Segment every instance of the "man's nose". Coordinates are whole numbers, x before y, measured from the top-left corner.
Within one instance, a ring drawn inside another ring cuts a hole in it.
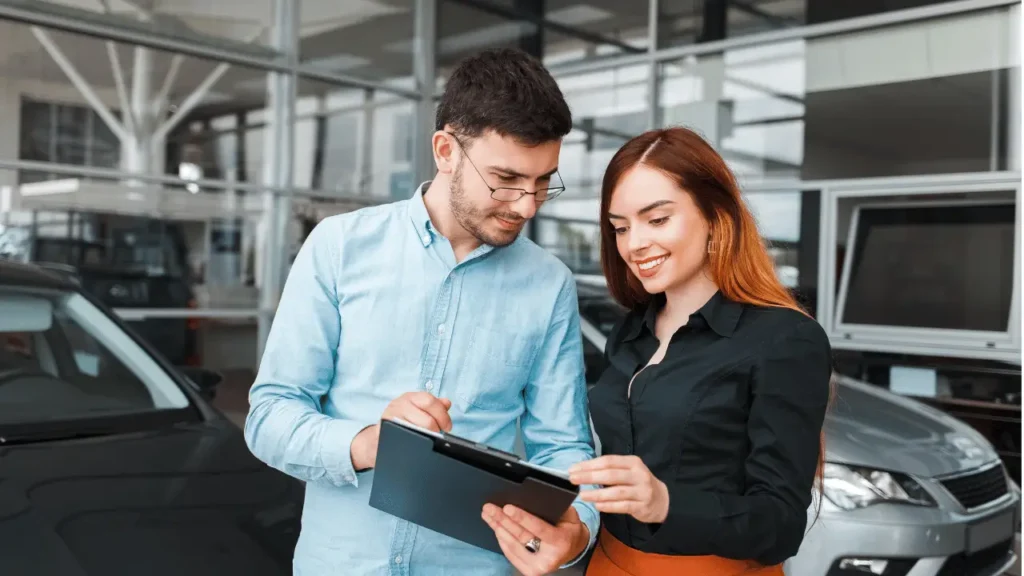
[[[533,195],[529,194],[524,194],[521,198],[514,202],[511,207],[514,212],[524,219],[530,219],[534,217],[538,209],[538,207]]]

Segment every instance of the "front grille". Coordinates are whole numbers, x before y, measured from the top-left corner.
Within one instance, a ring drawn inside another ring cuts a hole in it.
[[[1012,552],[1013,541],[1009,540],[971,554],[961,554],[949,557],[936,576],[991,576],[1008,561]]]
[[[981,471],[942,480],[941,483],[964,508],[969,509],[975,508],[1000,498],[1008,493],[1008,486],[1002,465],[996,465]]]

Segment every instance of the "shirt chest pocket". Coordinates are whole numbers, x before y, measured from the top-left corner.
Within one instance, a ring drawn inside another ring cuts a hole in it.
[[[518,406],[522,399],[522,393],[530,374],[531,369],[540,347],[540,338],[527,332],[515,332],[511,330],[496,330],[478,325],[472,329],[465,362],[466,370],[460,374],[457,389],[458,398],[467,405],[483,409],[508,409]]]

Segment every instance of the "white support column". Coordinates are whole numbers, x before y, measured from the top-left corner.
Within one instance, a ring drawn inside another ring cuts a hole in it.
[[[260,227],[262,238],[257,238],[257,259],[263,264],[258,272],[260,292],[260,314],[258,322],[257,358],[261,358],[271,326],[283,283],[285,259],[288,255],[287,231],[291,213],[291,204],[288,196],[266,192],[263,198],[264,212]],[[269,186],[280,188],[292,188],[292,173],[296,90],[294,73],[270,72],[268,76],[268,117],[265,132],[264,182]],[[272,32],[272,46],[283,54],[295,65],[298,61],[298,3],[294,0],[273,0],[274,24]]]
[[[1022,144],[1021,140],[1022,122],[1021,111],[1022,105],[1021,82],[1021,4],[1016,4],[1009,9],[1010,47],[1011,58],[1007,76],[1008,84],[1008,100],[1006,109],[1008,110],[1007,127],[1007,148],[1008,160],[1006,169],[1019,172],[1022,167]]]
[[[656,129],[660,127],[660,85],[659,78],[660,64],[656,61],[651,61],[648,72],[647,129]],[[659,36],[658,32],[660,4],[658,0],[649,0],[649,14],[648,25],[649,45],[648,50],[654,53],[658,48],[657,43]]]
[[[151,49],[139,46],[134,48],[134,55],[131,100],[131,112],[134,117],[135,129],[131,134],[128,145],[122,149],[122,169],[127,172],[144,174],[151,172],[153,154],[151,138],[153,123],[151,108],[153,57]]]
[[[419,96],[415,111],[413,138],[413,185],[417,186],[422,182],[433,177],[436,171],[431,142],[435,129],[434,98],[436,80],[437,0],[416,0],[415,5],[413,65]]]

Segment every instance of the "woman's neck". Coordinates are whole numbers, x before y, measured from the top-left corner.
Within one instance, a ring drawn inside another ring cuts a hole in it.
[[[663,322],[673,327],[672,331],[687,323],[690,316],[704,306],[719,289],[717,285],[710,279],[706,272],[702,271],[681,285],[671,287],[665,291],[666,302],[662,312]]]

